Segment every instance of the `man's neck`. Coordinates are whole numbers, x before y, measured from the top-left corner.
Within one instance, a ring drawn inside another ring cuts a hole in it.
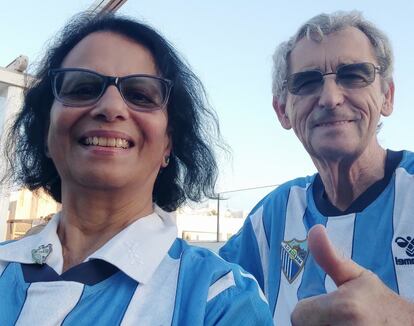
[[[340,210],[344,211],[363,193],[373,184],[384,177],[386,157],[386,151],[379,146],[373,150],[364,152],[358,157],[353,159],[347,158],[335,161],[328,161],[314,160],[315,165],[319,173],[327,195],[331,203]]]

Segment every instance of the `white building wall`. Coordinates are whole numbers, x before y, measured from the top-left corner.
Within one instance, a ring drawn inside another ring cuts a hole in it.
[[[0,173],[3,174],[5,169],[5,161],[3,155],[5,133],[10,123],[12,118],[21,106],[23,98],[23,94],[25,82],[25,76],[21,74],[0,70],[0,140],[1,138],[0,147]],[[9,185],[0,184],[0,241],[4,241],[6,238],[7,221],[9,205],[10,189]]]

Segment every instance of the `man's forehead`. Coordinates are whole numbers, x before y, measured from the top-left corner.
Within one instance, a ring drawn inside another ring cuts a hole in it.
[[[356,28],[352,27],[347,28],[336,31],[324,36],[321,41],[315,41],[306,37],[302,38],[296,45],[289,56],[289,65],[291,73],[303,70],[312,69],[330,70],[341,64],[360,62],[371,62],[378,65],[373,46],[368,38],[363,32]]]

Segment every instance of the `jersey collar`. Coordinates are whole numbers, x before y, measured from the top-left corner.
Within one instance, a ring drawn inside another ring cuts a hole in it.
[[[177,236],[177,227],[171,215],[154,204],[154,212],[147,216],[140,218],[120,232],[94,253],[86,258],[85,262],[95,259],[99,259],[107,262],[113,265],[135,280],[140,283],[147,283],[163,259],[167,254]],[[34,264],[32,256],[32,250],[37,249],[41,246],[52,245],[52,251],[46,259],[46,264],[52,268],[56,273],[61,274],[63,266],[62,248],[56,231],[59,223],[60,215],[58,212],[41,232],[16,241],[10,242],[0,246],[0,262],[16,262],[24,264]]]

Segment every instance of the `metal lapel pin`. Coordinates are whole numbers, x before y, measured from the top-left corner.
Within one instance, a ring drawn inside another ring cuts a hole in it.
[[[52,244],[47,244],[49,245],[42,245],[40,246],[36,249],[32,249],[31,254],[32,252],[32,258],[34,262],[34,263],[42,265],[45,264],[46,260],[52,251]]]

